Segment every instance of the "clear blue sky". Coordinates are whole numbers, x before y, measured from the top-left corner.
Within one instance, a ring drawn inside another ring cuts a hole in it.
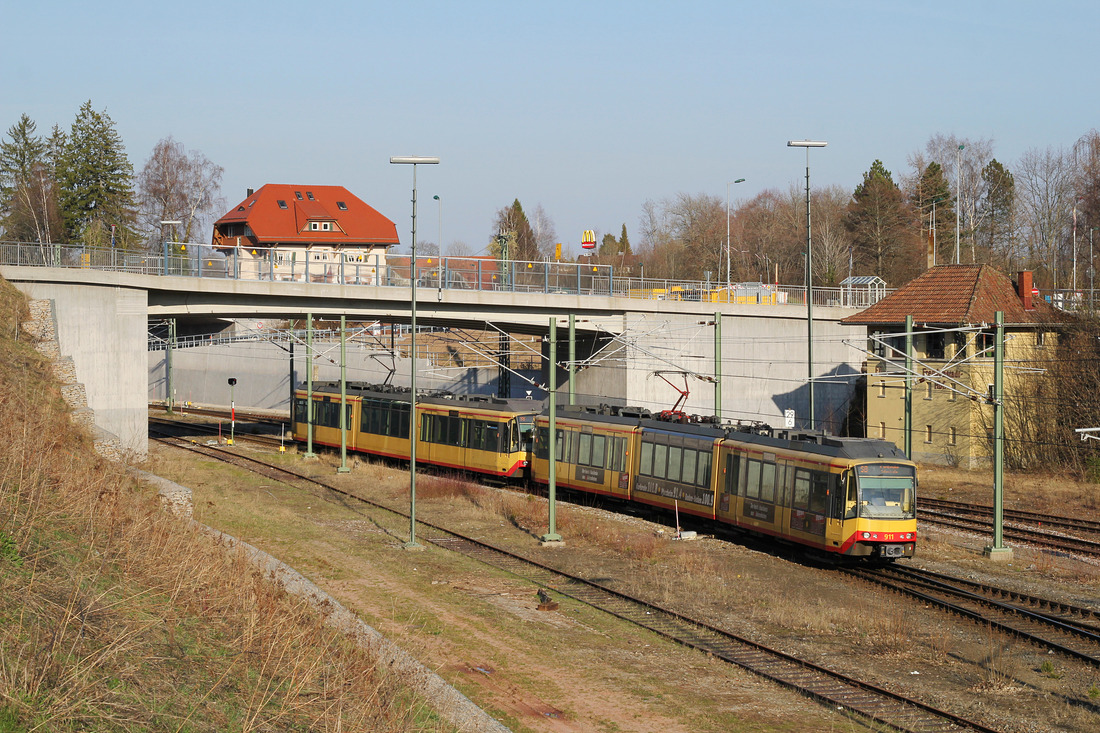
[[[56,123],[67,129],[85,100],[114,119],[136,172],[141,169],[157,141],[169,135],[224,167],[223,193],[230,207],[264,182],[344,185],[397,223],[404,246],[409,242],[412,170],[387,163],[391,155],[436,155],[443,163],[419,169],[419,239],[438,239],[437,194],[443,200],[443,241],[463,240],[475,253],[489,240],[495,211],[518,198],[529,212],[541,203],[567,247],[576,251],[584,228],[617,234],[624,222],[636,244],[642,203],[686,193],[725,197],[727,182],[744,177],[734,197],[802,183],[806,155],[785,146],[788,139],[827,139],[829,148],[811,153],[812,184],[854,187],[876,157],[897,175],[907,170],[906,158],[936,133],[994,140],[996,158],[1010,166],[1028,149],[1068,145],[1100,123],[1095,64],[1100,5],[1094,2],[883,2],[864,0],[805,2],[402,2],[56,2],[8,3],[0,55],[0,130],[5,131],[27,112],[45,134]]]

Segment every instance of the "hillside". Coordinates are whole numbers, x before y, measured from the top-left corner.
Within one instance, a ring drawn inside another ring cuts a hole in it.
[[[196,528],[163,512],[152,489],[130,478],[123,467],[96,457],[89,438],[70,424],[68,410],[44,360],[19,326],[27,313],[25,298],[0,278],[0,733],[40,730],[63,731],[167,730],[175,731],[330,730],[397,731],[449,731],[411,691],[374,666],[366,654],[324,624],[311,609],[285,594]]]

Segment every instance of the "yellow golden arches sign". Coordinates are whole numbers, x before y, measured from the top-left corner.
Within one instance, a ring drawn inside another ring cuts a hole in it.
[[[582,247],[585,249],[594,249],[596,242],[595,234],[594,230],[585,230],[582,235]]]

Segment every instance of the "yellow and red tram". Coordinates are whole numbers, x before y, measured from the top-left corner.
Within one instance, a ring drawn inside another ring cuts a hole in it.
[[[828,554],[874,559],[893,559],[913,556],[916,536],[915,498],[916,468],[893,444],[874,439],[844,438],[761,427],[746,428],[703,422],[676,423],[655,419],[644,409],[603,407],[565,409],[558,412],[556,483],[564,487],[622,498],[728,523],[748,531],[803,545]],[[549,479],[549,419],[544,413],[536,419],[534,450],[531,461],[533,481],[546,484]]]
[[[529,463],[530,433],[541,404],[526,400],[509,400],[473,395],[455,395],[438,392],[416,396],[417,461],[444,467],[501,477],[525,477]],[[349,450],[408,461],[410,455],[410,393],[407,388],[348,382],[345,388],[346,418],[346,443]],[[340,385],[334,382],[315,384],[312,397],[304,390],[296,390],[292,418],[294,439],[307,441],[308,410],[312,410],[313,442],[337,448],[341,445],[340,405]]]

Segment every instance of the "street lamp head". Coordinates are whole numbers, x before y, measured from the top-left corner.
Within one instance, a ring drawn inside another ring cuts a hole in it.
[[[745,182],[746,179],[744,178],[741,178],[734,180],[733,183],[736,184],[743,182]]]
[[[160,223],[162,225],[178,225],[182,224],[182,221],[178,220],[161,220]]]
[[[823,147],[827,146],[827,142],[823,141],[818,141],[804,140],[802,141],[792,140],[787,143],[787,147]]]
[[[437,164],[441,161],[438,157],[422,156],[394,156],[390,158],[390,164],[411,164],[415,165],[420,164]]]
[[[434,195],[433,198],[435,200],[440,200],[440,196],[438,195]]]

